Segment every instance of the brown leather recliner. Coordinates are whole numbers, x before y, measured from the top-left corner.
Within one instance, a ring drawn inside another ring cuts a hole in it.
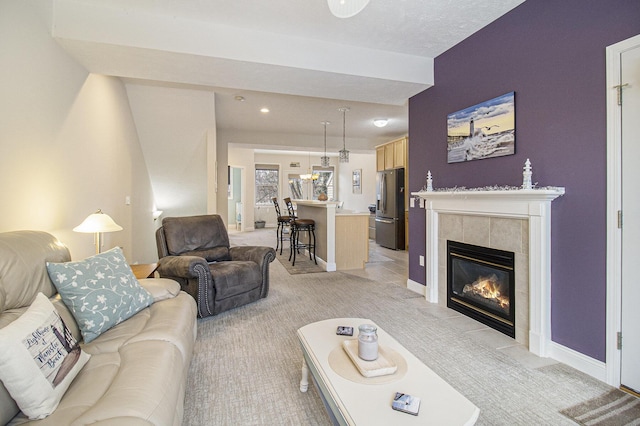
[[[275,258],[274,248],[263,246],[244,246],[230,247],[228,234],[220,215],[203,215],[186,217],[167,217],[163,219],[162,226],[155,232],[159,259],[158,271],[161,277],[171,278],[179,282],[183,290],[193,296],[197,302],[199,317],[211,316],[258,300],[267,296],[269,288],[269,265]]]

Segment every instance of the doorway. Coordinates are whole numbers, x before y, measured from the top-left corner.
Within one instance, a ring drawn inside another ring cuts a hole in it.
[[[227,186],[228,226],[231,229],[242,230],[244,216],[242,190],[242,168],[232,166],[228,166],[228,188]]]
[[[634,118],[640,117],[640,35],[607,48],[607,116],[608,138],[607,253],[607,383],[640,392],[640,347],[640,312],[635,305],[640,298],[640,286],[634,278],[634,261],[640,254],[640,223],[633,219],[640,216],[640,196],[635,188],[640,177],[635,159],[640,158],[640,135],[637,130]]]

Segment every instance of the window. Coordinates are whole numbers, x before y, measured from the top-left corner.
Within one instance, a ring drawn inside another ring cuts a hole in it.
[[[321,193],[325,193],[330,201],[334,201],[334,171],[333,167],[329,167],[325,168],[317,166],[313,166],[313,174],[318,174],[318,179],[313,181],[313,199],[316,200]]]
[[[303,180],[300,178],[300,174],[288,174],[288,181],[290,193],[290,199],[303,199]]]
[[[272,198],[278,197],[279,179],[279,166],[277,165],[256,164],[255,169],[255,195],[256,205],[272,205]]]

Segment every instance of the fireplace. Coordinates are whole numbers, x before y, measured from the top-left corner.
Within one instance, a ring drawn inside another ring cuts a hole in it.
[[[515,339],[515,257],[513,252],[500,250],[447,240],[447,306],[487,325]]]
[[[425,286],[413,285],[409,288],[424,295],[430,303],[447,304],[447,264],[446,241],[451,240],[515,252],[516,325],[515,341],[528,347],[532,353],[542,357],[550,356],[551,338],[551,203],[566,192],[564,187],[545,187],[531,190],[491,189],[460,189],[411,192],[424,201],[426,228],[425,261]]]

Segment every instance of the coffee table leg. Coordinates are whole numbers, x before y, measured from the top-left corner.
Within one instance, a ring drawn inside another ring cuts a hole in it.
[[[301,368],[302,373],[302,377],[300,383],[300,391],[305,393],[308,389],[308,376],[309,370],[308,372],[308,367],[304,358],[303,357],[302,364],[302,370]]]

